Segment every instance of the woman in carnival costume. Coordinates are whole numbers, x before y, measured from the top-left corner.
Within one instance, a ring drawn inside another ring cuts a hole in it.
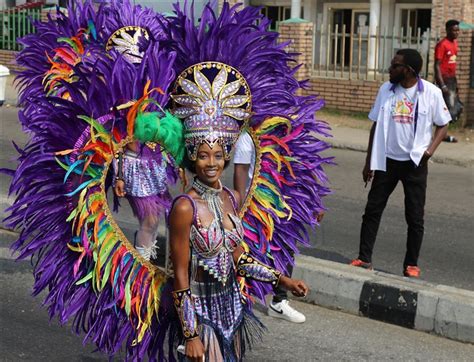
[[[260,15],[258,9],[246,8],[239,12],[225,4],[219,17],[207,5],[196,27],[192,11],[175,6],[175,17],[166,18],[128,2],[113,2],[95,9],[91,2],[70,5],[67,16],[59,12],[57,18],[37,25],[37,33],[24,39],[25,47],[18,60],[27,69],[19,75],[23,83],[22,99],[25,106],[19,120],[32,137],[28,145],[20,152],[19,165],[14,174],[11,189],[17,196],[8,220],[11,227],[19,228],[20,236],[13,247],[20,252],[19,259],[36,256],[34,294],[47,290],[46,302],[51,316],[58,316],[61,323],[72,322],[73,328],[111,357],[125,347],[127,360],[175,360],[177,345],[197,333],[201,339],[186,343],[188,355],[230,360],[242,360],[246,347],[242,339],[258,336],[261,325],[251,313],[252,295],[262,300],[278,282],[300,295],[306,291],[305,285],[280,276],[293,261],[289,252],[298,252],[298,244],[309,245],[306,227],[318,224],[312,216],[323,210],[322,197],[328,193],[323,166],[332,161],[319,155],[329,146],[318,135],[328,135],[328,126],[313,117],[323,102],[313,97],[296,95],[303,84],[294,78],[295,69],[288,65],[292,58],[277,41],[277,34],[268,30],[269,21]],[[175,276],[169,270],[150,264],[127,240],[114,220],[106,199],[109,170],[116,154],[138,138],[143,142],[154,140],[166,153],[173,171],[182,166],[184,155],[199,176],[187,196],[178,197],[169,219],[171,252]],[[241,127],[251,114],[248,129],[256,145],[256,165],[252,184],[236,219],[237,198],[216,182]],[[208,124],[199,132],[195,126],[205,119],[219,121],[211,131]],[[107,43],[117,31],[119,46],[107,51]],[[187,246],[191,256],[176,250],[177,245]],[[184,268],[187,262],[194,273],[190,276]],[[230,291],[228,300],[221,298],[223,291]],[[134,64],[128,55],[141,58]],[[45,85],[51,86],[54,92],[45,91]]]
[[[204,62],[185,69],[176,82],[176,91],[171,95],[177,106],[172,113],[184,119],[184,139],[186,151],[184,162],[190,172],[196,175],[190,191],[175,198],[169,218],[170,254],[174,275],[173,300],[181,323],[186,357],[199,360],[204,357],[207,361],[241,360],[246,350],[246,342],[259,335],[262,325],[253,314],[237,280],[237,276],[267,283],[275,287],[281,285],[298,296],[305,296],[308,290],[304,282],[291,279],[254,258],[245,250],[243,245],[244,231],[237,212],[241,196],[222,185],[220,178],[224,169],[228,165],[234,145],[240,133],[241,126],[250,115],[250,90],[243,76],[234,68],[218,62]],[[148,118],[146,123],[138,116],[135,133],[138,138],[148,138],[159,133],[159,121]]]

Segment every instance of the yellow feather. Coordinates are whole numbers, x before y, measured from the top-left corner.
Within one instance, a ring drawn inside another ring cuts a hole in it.
[[[273,149],[269,147],[263,147],[261,151],[262,154],[266,153],[270,153],[273,157],[273,158],[277,163],[277,169],[280,173],[281,167],[281,156]]]
[[[257,131],[257,134],[260,135],[266,133],[266,129],[279,124],[284,124],[288,127],[288,132],[290,132],[292,127],[290,122],[288,119],[281,117],[272,117],[267,119],[261,124],[261,125]]]
[[[84,248],[80,246],[74,246],[68,243],[67,245],[70,250],[77,252],[83,252],[84,250]]]

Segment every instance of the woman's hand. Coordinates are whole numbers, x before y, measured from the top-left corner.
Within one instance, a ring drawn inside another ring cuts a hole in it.
[[[204,360],[205,349],[203,344],[200,338],[198,337],[193,339],[186,341],[185,346],[185,354],[188,359],[192,361],[201,362]]]
[[[119,179],[118,181],[117,179],[114,189],[114,193],[115,191],[116,196],[120,197],[124,197],[126,195],[125,188],[125,184],[123,180]]]
[[[305,283],[304,281],[300,280],[293,279],[282,275],[280,279],[279,285],[291,292],[292,292],[293,295],[300,297],[304,297],[308,294],[309,289]]]

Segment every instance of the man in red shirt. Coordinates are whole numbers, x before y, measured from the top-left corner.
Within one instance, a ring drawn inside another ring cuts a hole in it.
[[[457,39],[459,35],[459,21],[455,20],[450,20],[446,22],[446,37],[441,40],[436,46],[435,51],[435,79],[437,84],[442,90],[444,99],[450,112],[453,122],[457,120],[462,112],[463,106],[459,99],[458,94],[456,75],[456,66],[458,50],[458,44]],[[444,140],[448,142],[458,142],[453,136],[447,136]]]

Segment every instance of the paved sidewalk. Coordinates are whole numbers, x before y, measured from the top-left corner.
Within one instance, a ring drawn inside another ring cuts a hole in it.
[[[305,301],[326,307],[413,329],[432,333],[463,342],[474,343],[474,291],[465,290],[389,274],[379,271],[370,271],[360,268],[306,256],[299,256],[296,260],[296,266],[292,277],[305,280],[310,288],[310,292]]]

